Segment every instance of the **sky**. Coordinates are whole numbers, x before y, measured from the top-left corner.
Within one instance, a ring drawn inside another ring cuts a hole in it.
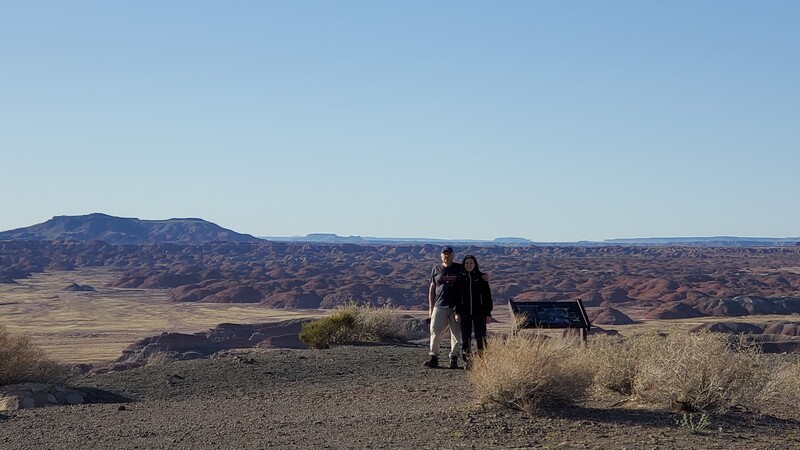
[[[239,232],[260,236],[302,236],[313,232],[353,236],[489,240],[500,237],[520,237],[542,242],[594,241],[617,238],[703,236],[800,237],[800,2],[793,0],[483,1],[116,1],[0,1],[0,231],[26,227],[60,215],[106,214],[154,220],[195,216]]]

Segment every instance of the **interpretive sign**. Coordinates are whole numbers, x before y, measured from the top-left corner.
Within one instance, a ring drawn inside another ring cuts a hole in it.
[[[522,327],[525,328],[540,328],[544,329],[561,328],[572,328],[584,330],[589,330],[591,325],[581,300],[567,301],[537,301],[519,302],[509,299],[509,304],[512,314],[524,316],[526,320]]]

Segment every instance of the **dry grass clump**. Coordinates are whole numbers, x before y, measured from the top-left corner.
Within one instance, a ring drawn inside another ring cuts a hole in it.
[[[468,376],[480,401],[484,403],[495,403],[531,413],[540,406],[563,406],[580,402],[587,396],[592,383],[592,372],[584,357],[578,340],[563,338],[546,338],[545,336],[515,333],[506,339],[495,339],[488,343],[483,355],[475,358]]]
[[[339,310],[326,317],[309,322],[303,325],[299,337],[300,340],[311,348],[322,349],[329,348],[329,344],[334,343],[344,344],[353,342],[353,338],[356,319],[352,311],[344,310]]]
[[[385,342],[395,340],[408,340],[413,327],[411,322],[402,318],[394,309],[388,306],[374,307],[369,305],[361,306],[349,305],[347,309],[352,310],[356,318],[356,337],[358,341],[367,342]]]
[[[649,341],[647,345],[638,346],[640,352],[633,352],[635,367],[632,385],[632,394],[640,400],[656,405],[688,411],[706,411],[723,412],[735,406],[754,407],[757,396],[764,386],[769,375],[764,366],[759,349],[752,347],[738,347],[731,345],[727,335],[708,332],[689,333],[674,330],[666,336],[657,338],[646,335],[634,337],[632,347],[637,348],[636,339],[644,339]]]
[[[594,372],[594,384],[598,387],[610,390],[625,395],[632,395],[634,380],[642,362],[645,360],[642,355],[649,355],[655,353],[663,342],[663,338],[655,333],[651,333],[626,339],[621,336],[600,335],[594,336],[589,340],[586,350],[586,356],[591,362]]]
[[[5,326],[0,325],[0,385],[4,385],[25,382],[44,382],[53,381],[63,378],[66,372],[64,368],[47,358],[42,350],[34,346],[26,336],[15,334],[8,331]]]
[[[759,348],[738,343],[728,335],[708,332],[692,333],[673,329],[668,335],[649,333],[624,338],[617,336],[592,336],[584,347],[574,338],[548,338],[516,332],[506,339],[494,339],[482,356],[474,359],[472,371],[468,375],[479,400],[528,411],[541,406],[559,406],[579,403],[588,397],[590,388],[613,390],[645,404],[690,412],[696,411],[722,413],[734,407],[774,414],[777,410],[792,410],[800,401],[800,363],[777,359],[771,364]]]
[[[350,304],[336,310],[330,315],[320,319],[312,321],[304,325],[299,337],[309,347],[321,349],[328,348],[330,343],[343,344],[349,344],[361,342],[382,342],[407,339],[412,330],[411,323],[401,317],[389,306],[375,307],[368,305],[360,305]]]
[[[757,398],[757,409],[762,412],[781,417],[791,417],[800,420],[800,412],[797,405],[800,404],[800,361],[772,360],[767,367],[770,375]]]

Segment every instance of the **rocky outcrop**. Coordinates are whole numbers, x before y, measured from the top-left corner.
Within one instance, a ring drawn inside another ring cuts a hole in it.
[[[613,308],[602,308],[587,312],[591,323],[594,325],[623,325],[635,323],[630,317],[618,310]]]
[[[93,287],[88,285],[82,285],[75,283],[73,283],[64,288],[64,291],[73,292],[94,292],[97,290]]]
[[[757,324],[742,322],[712,322],[703,324],[693,328],[693,331],[705,330],[716,332],[735,334],[757,334],[780,335],[791,337],[800,337],[800,322],[778,321],[769,321],[762,324]]]
[[[303,325],[311,319],[294,319],[280,322],[255,324],[234,324],[224,323],[207,331],[193,334],[177,333],[166,333],[142,339],[126,347],[119,358],[108,367],[95,368],[95,372],[117,371],[129,369],[145,365],[156,355],[165,356],[172,360],[182,360],[203,358],[224,350],[259,347],[260,348],[308,348],[298,338]]]
[[[12,284],[16,283],[15,279],[23,279],[31,276],[30,272],[17,267],[0,267],[0,283],[7,284]]]
[[[11,385],[0,386],[0,411],[10,411],[51,405],[68,404],[79,404],[84,403],[85,399],[81,392],[57,385],[41,383],[23,383]]]
[[[675,303],[669,303],[655,307],[646,313],[645,318],[648,319],[683,319],[688,318],[703,317],[709,315],[696,309],[688,303],[684,302],[677,302]]]
[[[737,340],[741,336],[745,341],[757,344],[764,353],[800,353],[800,322],[776,321],[769,321],[762,324],[755,324],[740,322],[714,322],[696,326],[692,331],[708,330],[709,331],[730,334]]]
[[[620,287],[615,287],[613,286],[600,292],[603,297],[605,301],[601,304],[616,304],[627,303],[635,301],[635,298],[630,297],[628,294],[628,290]]]
[[[751,315],[784,315],[800,313],[800,299],[792,297],[771,297],[749,296],[738,296],[730,298],[708,299],[702,299],[689,302],[699,311],[707,315],[725,317],[734,316],[732,317]]]
[[[204,297],[200,302],[207,303],[258,303],[263,299],[263,295],[253,287],[245,285],[234,285]]]

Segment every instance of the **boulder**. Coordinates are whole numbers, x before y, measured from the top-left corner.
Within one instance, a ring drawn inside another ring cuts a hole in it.
[[[177,333],[164,333],[139,340],[124,349],[121,356],[108,367],[95,369],[94,372],[120,371],[143,366],[156,354],[166,354],[171,360],[183,360],[207,357],[219,351],[242,348],[264,347],[269,348],[307,348],[298,337],[304,323],[311,319],[293,319],[279,322],[255,324],[239,324],[223,323],[208,331],[193,334]]]
[[[73,405],[77,404],[81,404],[85,402],[85,397],[81,392],[57,385],[41,383],[19,383],[21,384],[8,385],[0,387],[0,411],[11,411],[23,409],[39,407],[48,405],[67,404]]]

